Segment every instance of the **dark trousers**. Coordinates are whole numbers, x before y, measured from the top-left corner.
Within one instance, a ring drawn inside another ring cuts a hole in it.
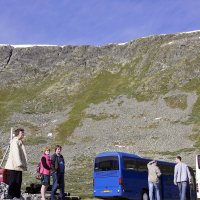
[[[65,199],[64,190],[64,174],[58,174],[54,172],[52,175],[53,179],[53,182],[51,194],[51,200],[55,200],[55,194],[58,187],[60,191],[60,198],[63,200]]]
[[[22,171],[9,170],[8,173],[9,177],[8,175],[8,193],[9,197],[13,198],[16,197],[16,198],[20,198],[21,194],[21,190],[22,178]]]

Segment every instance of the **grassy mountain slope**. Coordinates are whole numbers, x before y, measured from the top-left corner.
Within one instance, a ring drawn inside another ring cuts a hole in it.
[[[52,146],[57,142],[65,144],[66,148],[73,148],[78,141],[80,146],[85,144],[89,147],[94,144],[90,142],[98,138],[95,133],[101,133],[101,129],[110,121],[110,129],[116,129],[116,139],[113,135],[113,144],[119,146],[125,139],[129,147],[128,138],[133,136],[139,138],[143,134],[152,134],[151,139],[156,142],[162,136],[154,134],[153,130],[161,133],[163,124],[156,121],[145,124],[142,120],[147,117],[144,112],[130,118],[139,122],[134,127],[121,123],[123,127],[127,129],[127,139],[120,138],[121,128],[113,124],[122,116],[125,111],[117,113],[99,111],[99,114],[88,114],[87,110],[94,106],[100,106],[107,101],[108,107],[112,104],[114,111],[124,107],[124,101],[117,101],[122,97],[127,97],[131,102],[134,98],[138,103],[147,104],[162,99],[172,112],[184,112],[191,106],[191,111],[187,111],[188,115],[184,117],[184,121],[180,119],[168,122],[169,118],[162,123],[168,123],[169,129],[175,125],[179,126],[190,127],[185,134],[189,140],[193,142],[193,146],[180,147],[176,150],[170,150],[155,148],[142,150],[141,153],[152,153],[149,155],[165,155],[172,156],[181,152],[189,153],[200,150],[200,111],[200,49],[199,32],[188,33],[173,35],[161,35],[138,39],[123,45],[112,44],[99,47],[87,46],[45,47],[15,48],[8,46],[0,47],[0,132],[8,132],[11,126],[23,126],[28,132],[27,141],[31,145],[50,143]],[[91,156],[86,153],[79,157],[75,152],[70,155],[66,153],[72,166],[69,171],[70,180],[79,180],[76,173],[72,173],[72,169],[78,166],[78,171],[82,172],[91,174],[88,170],[88,165],[91,166]],[[92,126],[96,127],[94,135],[76,136],[76,134],[85,133],[89,134]],[[188,94],[196,94],[195,104],[190,105]],[[47,131],[52,131],[56,141],[49,140],[46,136]],[[89,177],[86,181],[87,187],[92,186]],[[76,185],[70,184],[71,191],[75,191]],[[139,131],[138,135],[132,135],[135,129]],[[91,148],[94,156],[97,152]],[[86,158],[83,165],[82,157]],[[89,120],[93,120],[91,127]],[[170,145],[165,147],[170,149]],[[79,151],[84,151],[80,147]],[[172,128],[172,136],[174,128]]]

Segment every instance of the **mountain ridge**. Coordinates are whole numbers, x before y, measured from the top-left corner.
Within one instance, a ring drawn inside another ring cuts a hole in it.
[[[99,46],[93,46],[89,45],[77,46],[70,45],[62,47],[56,46],[38,46],[22,48],[15,48],[11,46],[0,46],[0,130],[2,137],[2,152],[9,137],[4,133],[9,131],[10,127],[24,127],[27,132],[26,144],[29,145],[29,153],[34,152],[35,156],[29,160],[29,168],[33,169],[34,165],[41,152],[37,150],[48,144],[52,146],[56,143],[63,144],[63,153],[67,160],[67,172],[70,180],[78,180],[83,177],[72,171],[76,169],[82,174],[88,174],[88,178],[85,182],[85,187],[91,188],[91,172],[88,166],[92,167],[92,160],[96,153],[103,151],[121,151],[134,152],[142,156],[172,161],[177,154],[183,156],[190,165],[194,166],[194,157],[200,149],[200,116],[199,112],[200,108],[200,68],[199,64],[200,58],[200,31],[196,32],[164,35],[157,35],[137,39],[122,45],[114,44]],[[71,184],[69,187],[71,191],[76,191],[77,186]],[[49,138],[47,133],[52,133],[53,137]]]

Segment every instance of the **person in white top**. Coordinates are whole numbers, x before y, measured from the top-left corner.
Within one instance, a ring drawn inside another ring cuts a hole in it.
[[[22,174],[22,172],[27,170],[27,156],[25,148],[23,143],[24,133],[24,129],[20,128],[18,129],[16,129],[14,133],[15,135],[10,144],[10,149],[7,161],[5,167],[8,171],[9,175],[8,186],[8,196],[5,198],[10,199],[11,199],[15,198],[20,199],[21,195]]]
[[[149,196],[150,200],[151,200],[155,199],[153,198],[154,188],[155,190],[156,200],[160,200],[160,186],[159,184],[160,180],[161,172],[158,166],[157,167],[157,162],[156,160],[152,160],[154,161],[150,161],[147,165],[148,171],[148,178],[149,192]]]
[[[176,157],[176,162],[177,164],[175,165],[174,172],[174,184],[178,186],[179,192],[180,200],[185,200],[186,196],[186,192],[188,181],[191,182],[191,175],[188,167],[185,163],[181,162],[182,158],[179,156]]]

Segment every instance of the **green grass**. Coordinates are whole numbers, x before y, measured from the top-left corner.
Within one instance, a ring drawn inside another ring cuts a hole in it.
[[[169,107],[174,108],[172,109],[177,108],[183,110],[185,110],[187,107],[187,96],[185,95],[180,95],[176,96],[172,96],[166,97],[164,99],[166,103]]]
[[[197,79],[194,79],[189,82],[182,87],[183,90],[187,92],[196,92],[197,96],[198,94],[197,100],[194,105],[191,116],[189,120],[192,124],[193,123],[200,125],[200,78],[195,78]]]
[[[0,125],[2,126],[6,123],[10,123],[5,120],[14,112],[23,112],[31,114],[33,113],[40,112],[42,111],[37,110],[37,105],[41,105],[39,99],[38,102],[33,102],[32,100],[39,96],[42,91],[49,87],[50,83],[52,81],[49,76],[49,78],[47,78],[43,81],[38,80],[34,80],[37,82],[38,81],[40,83],[35,83],[29,84],[31,83],[25,83],[20,86],[22,87],[18,87],[10,86],[0,89]],[[43,112],[48,112],[48,111],[52,110],[52,107],[48,109],[44,108],[42,110],[47,109]],[[31,107],[26,107],[28,104],[28,102],[31,102]],[[33,86],[32,84],[34,84],[34,88]]]
[[[80,156],[74,158],[73,169],[68,170],[65,175],[66,179],[66,190],[68,193],[69,191],[72,196],[74,195],[79,196],[82,198],[88,197],[92,197],[92,175],[93,163],[91,158],[84,155],[80,155]]]
[[[192,133],[189,137],[193,142],[194,140],[194,146],[199,152],[200,150],[200,126],[195,126],[197,127],[193,128],[193,132]]]
[[[194,145],[195,149],[196,147],[199,152],[200,150],[200,134],[198,133],[197,133],[190,135],[189,139],[190,138],[193,142],[194,141],[195,144]]]
[[[40,183],[37,179],[36,181],[35,175],[27,171],[25,171],[24,173],[23,171],[22,182],[22,190],[25,191],[26,187],[30,186],[31,183]]]
[[[47,144],[47,139],[41,136],[27,136],[25,142],[26,145],[32,145],[43,144]]]
[[[35,134],[40,133],[40,128],[37,126],[29,122],[17,121],[19,122],[14,123],[10,123],[8,124],[12,127],[27,127],[25,128],[29,130],[29,133],[30,131],[33,135],[37,135]]]
[[[28,95],[26,89],[25,92],[24,90],[22,95],[22,91],[23,90],[11,88],[5,88],[0,90],[0,125],[2,126],[6,119],[12,112],[16,112],[16,111],[20,110],[21,105],[25,97]]]
[[[116,115],[110,114],[110,115],[102,113],[98,114],[100,115],[89,114],[85,116],[88,118],[90,118],[96,121],[99,121],[109,119],[116,119],[119,117]]]

